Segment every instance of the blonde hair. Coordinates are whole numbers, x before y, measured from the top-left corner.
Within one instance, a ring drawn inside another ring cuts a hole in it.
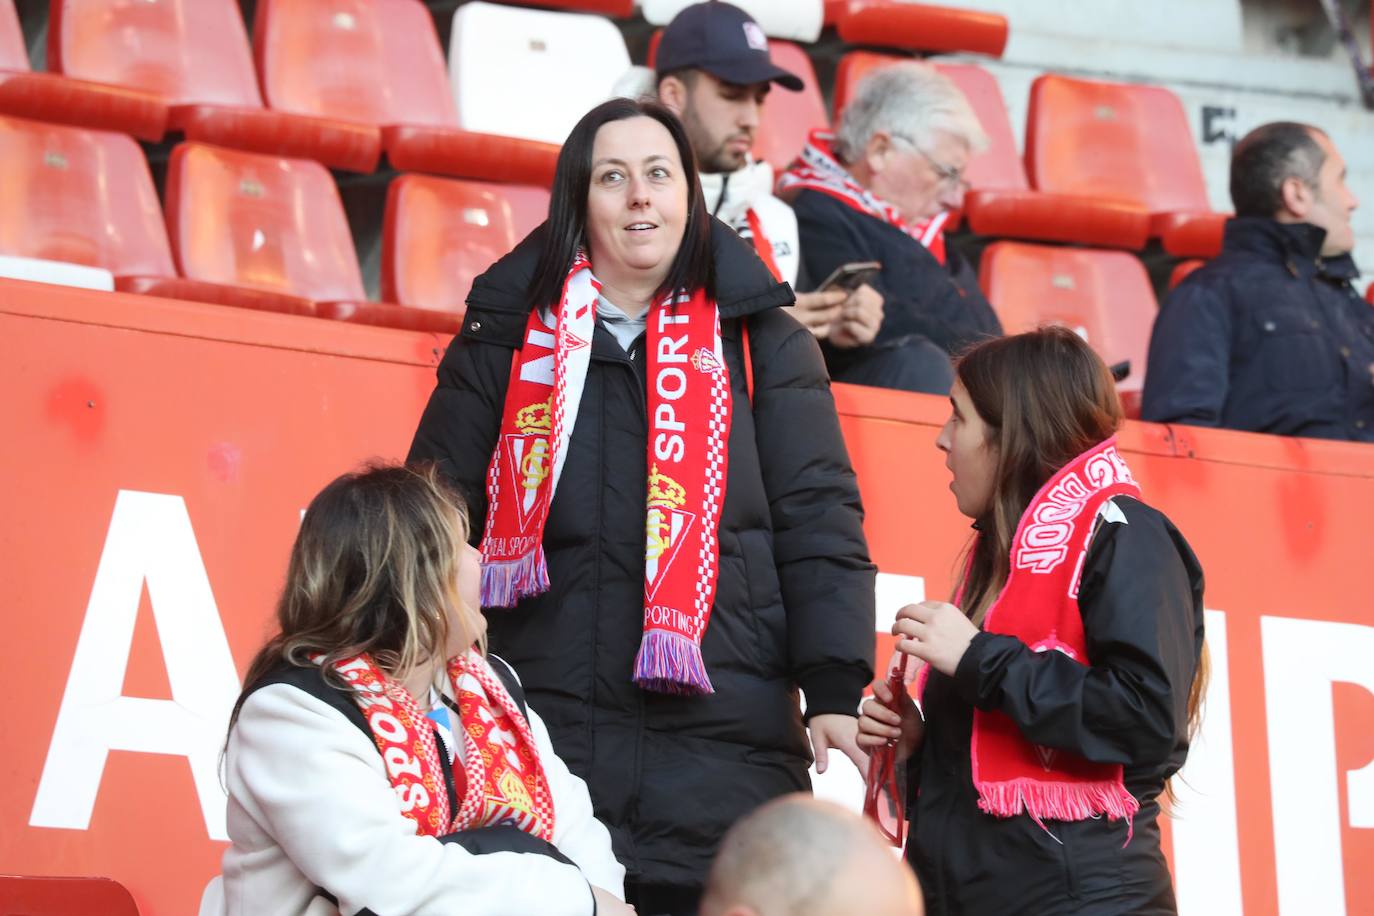
[[[314,498],[305,512],[288,564],[286,580],[277,608],[278,633],[257,653],[245,677],[245,690],[235,707],[231,728],[244,699],[259,680],[283,662],[302,667],[312,665],[311,657],[319,654],[323,676],[339,687],[345,686],[332,669],[333,663],[364,653],[391,676],[401,678],[426,664],[443,662],[450,635],[449,609],[468,626],[462,645],[481,644],[475,609],[467,606],[456,591],[459,556],[468,535],[468,514],[460,497],[442,481],[432,466],[407,467],[377,464],[335,479]]]

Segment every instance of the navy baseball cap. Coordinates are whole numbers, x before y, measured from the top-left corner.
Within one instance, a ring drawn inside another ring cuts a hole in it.
[[[801,91],[804,85],[798,76],[773,64],[769,56],[767,39],[762,29],[745,11],[729,3],[711,0],[689,6],[680,11],[663,31],[656,53],[655,68],[659,75],[686,68],[701,69],[723,81],[739,85],[749,85],[764,82],[775,82],[792,91]]]

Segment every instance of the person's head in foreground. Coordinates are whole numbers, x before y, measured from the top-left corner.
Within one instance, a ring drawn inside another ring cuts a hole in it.
[[[1230,192],[1237,216],[1268,218],[1283,223],[1308,223],[1327,231],[1320,253],[1325,259],[1352,252],[1355,240],[1350,216],[1359,204],[1355,195],[1346,184],[1347,164],[1326,133],[1309,125],[1290,122],[1274,122],[1254,129],[1238,142],[1231,155]]]
[[[655,57],[658,98],[680,116],[704,173],[733,172],[747,164],[756,138],[764,102],[774,82],[790,91],[800,91],[804,85],[799,77],[772,63],[765,33],[744,10],[725,2],[704,2],[685,7],[664,29]]]
[[[671,291],[704,289],[713,294],[709,213],[705,209],[690,143],[677,117],[657,102],[617,98],[593,108],[574,127],[560,151],[553,184],[547,232],[530,291],[535,303],[556,303],[580,249],[585,251],[607,298],[627,311],[646,306],[658,295]]]
[[[916,223],[961,206],[968,184],[964,176],[972,156],[987,147],[987,138],[965,96],[951,80],[925,63],[905,62],[877,69],[864,78],[842,112],[835,133],[835,153],[857,182],[878,197],[897,208],[905,221]]]
[[[953,412],[936,440],[953,478],[950,484],[960,513],[977,521],[982,532],[968,575],[965,607],[984,609],[1007,576],[1011,542],[1020,518],[1041,486],[1060,468],[1115,433],[1124,417],[1114,382],[1105,362],[1076,333],[1059,325],[981,343],[959,359],[950,397]]]
[[[709,874],[700,912],[702,916],[921,916],[924,911],[920,890],[912,870],[902,862],[869,822],[839,805],[803,794],[795,794],[772,800],[736,824],[726,835]]]
[[[485,632],[485,621],[478,610],[479,554],[468,542],[467,512],[461,501],[431,469],[377,466],[336,478],[312,500],[303,517],[289,562],[286,583],[276,611],[280,632],[256,656],[244,681],[249,685],[281,661],[308,666],[310,655],[322,654],[322,668],[331,675],[335,662],[365,653],[384,671],[415,693],[424,693],[442,674],[446,660],[480,643]]]

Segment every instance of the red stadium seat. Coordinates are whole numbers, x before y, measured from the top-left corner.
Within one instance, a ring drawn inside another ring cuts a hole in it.
[[[86,916],[93,913],[102,916],[139,916],[139,910],[129,891],[113,879],[96,877],[49,877],[0,875],[0,899],[3,903],[3,913],[30,916]]]
[[[1052,194],[1030,190],[1001,92],[993,75],[975,64],[933,63],[936,69],[951,79],[967,97],[988,138],[989,147],[971,160],[966,174],[972,189],[965,197],[964,213],[973,232],[990,237],[1012,237],[1127,248],[1142,248],[1148,236],[1148,216],[1140,205],[1122,201],[1102,200],[1080,195]],[[835,80],[836,119],[864,76],[876,68],[911,58],[857,51],[845,55],[840,61]]]
[[[1168,289],[1173,290],[1195,271],[1205,265],[1206,261],[1202,259],[1191,259],[1182,261],[1175,266],[1171,272],[1168,284]]]
[[[871,0],[852,0],[846,3],[826,3],[826,21],[835,23],[840,38],[848,43],[931,52],[973,52],[1000,58],[1005,48],[1009,31],[1007,17],[995,13],[909,2],[876,2]]]
[[[183,132],[188,139],[285,156],[313,158],[335,168],[364,172],[375,169],[380,150],[380,136],[375,127],[339,119],[306,117],[265,110],[260,95],[251,52],[237,0],[162,0],[156,3],[112,3],[108,0],[52,0],[49,36],[49,65],[67,75],[152,93],[170,105],[169,128]]]
[[[800,76],[805,84],[802,91],[794,92],[775,86],[767,97],[753,150],[755,157],[770,163],[776,172],[786,168],[801,151],[811,130],[818,128],[828,129],[830,125],[823,97],[810,58],[800,46],[787,41],[773,40],[769,44],[771,58],[776,65]]]
[[[169,164],[166,198],[169,235],[185,280],[149,282],[126,288],[136,292],[420,330],[453,331],[458,327],[455,317],[396,305],[367,302],[349,228],[338,193],[328,172],[319,162],[272,157],[187,142],[174,148]]]
[[[1211,215],[1204,178],[1184,108],[1176,95],[1162,87],[1089,81],[1045,74],[1032,83],[1027,124],[1025,162],[1032,185],[1040,190],[1128,201],[1142,205],[1151,213],[1151,236],[1161,236],[1171,227]]]
[[[1212,213],[1172,225],[1163,233],[1162,244],[1166,252],[1177,257],[1190,258],[1211,258],[1219,254],[1222,248],[1225,224],[1233,217],[1231,213]]]
[[[73,79],[56,74],[31,72],[23,36],[13,0],[0,0],[0,114],[105,130],[125,132],[150,141],[160,140],[166,131],[168,114],[165,104],[157,97],[147,93]]]
[[[370,169],[375,167],[377,153],[384,148],[393,168],[428,171],[492,180],[551,184],[558,146],[461,130],[442,52],[429,11],[420,0],[258,0],[255,24],[255,51],[264,93],[271,109],[343,123],[376,136]]]
[[[0,117],[0,202],[0,254],[59,261],[102,268],[118,276],[135,275],[175,276],[175,270],[155,188],[139,145],[126,135],[4,117]]]
[[[473,279],[506,253],[546,218],[550,193],[543,188],[527,185],[504,185],[409,174],[398,177],[389,187],[384,228],[381,270],[382,298],[409,306],[447,311],[462,316]]]
[[[980,266],[980,284],[996,310],[1007,333],[1016,333],[1049,323],[1062,324],[1080,333],[1110,365],[1129,359],[1131,373],[1117,386],[1125,402],[1136,402],[1145,378],[1149,340],[1157,307],[1146,270],[1136,256],[1123,252],[1044,246],[1012,242],[996,242],[985,249]]]
[[[1374,305],[1374,283],[1371,283],[1366,292],[1366,300],[1372,305]]]

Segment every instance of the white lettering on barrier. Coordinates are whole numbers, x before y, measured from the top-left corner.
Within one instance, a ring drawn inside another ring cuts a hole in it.
[[[1265,616],[1261,620],[1265,696],[1279,912],[1344,914],[1346,909],[1333,703],[1332,682],[1354,683],[1374,693],[1374,626]],[[1374,825],[1374,766],[1373,762],[1346,775],[1351,826]]]
[[[1174,857],[1174,876],[1180,916],[1239,916],[1243,914],[1229,680],[1228,648],[1225,611],[1209,610],[1205,612],[1206,637],[1210,653],[1211,671],[1200,729],[1190,747],[1186,763],[1173,782],[1176,800],[1171,817]]]
[[[166,754],[187,757],[208,834],[212,839],[227,840],[224,793],[219,784],[217,765],[229,714],[241,688],[184,501],[180,496],[121,490],[118,494],[29,821],[32,826],[87,830],[109,751],[125,751]],[[161,700],[121,696],[143,586],[146,582],[173,699]]]

